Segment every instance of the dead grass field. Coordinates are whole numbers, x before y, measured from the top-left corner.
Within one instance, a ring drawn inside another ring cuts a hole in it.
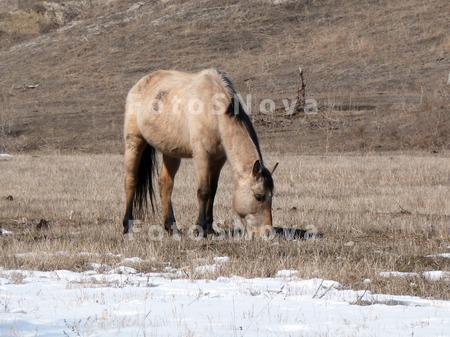
[[[165,1],[107,0],[75,1],[71,0],[33,1],[20,1],[19,11],[0,13],[0,151],[31,153],[52,153],[56,150],[66,153],[117,153],[121,151],[121,132],[125,94],[137,80],[147,73],[161,68],[194,71],[209,67],[220,68],[229,74],[240,93],[253,95],[253,115],[260,135],[283,137],[301,144],[301,148],[290,148],[290,152],[314,154],[329,151],[402,151],[406,149],[437,151],[450,148],[449,87],[446,83],[449,75],[450,41],[448,34],[450,3],[442,0],[424,2],[417,0],[392,1],[380,0],[360,2],[340,0],[312,1],[279,1],[261,0]],[[307,86],[307,98],[315,99],[327,110],[321,121],[300,118],[288,119],[284,117],[282,99],[295,99],[299,82],[297,66],[304,68]],[[269,117],[258,112],[259,103],[266,98],[274,100],[280,111]],[[330,139],[330,146],[326,147],[321,139]]]
[[[450,271],[450,259],[426,256],[449,252],[450,236],[450,157],[415,154],[302,156],[266,151],[266,160],[281,163],[275,175],[274,226],[306,228],[314,225],[325,236],[320,239],[302,241],[229,239],[221,241],[184,239],[176,240],[167,237],[162,240],[152,240],[148,231],[149,225],[160,224],[160,215],[147,220],[130,239],[121,235],[121,220],[123,208],[123,170],[122,157],[117,155],[64,155],[20,156],[0,161],[2,176],[0,180],[0,226],[16,234],[0,236],[0,265],[6,268],[17,268],[47,270],[62,269],[87,270],[89,261],[115,266],[126,257],[140,257],[145,261],[134,267],[142,272],[160,270],[169,266],[183,270],[186,277],[194,279],[206,276],[196,272],[195,266],[209,262],[216,256],[229,256],[231,261],[208,277],[236,275],[248,277],[271,277],[280,269],[299,269],[299,277],[332,279],[354,289],[366,289],[379,293],[404,294],[449,300],[449,284],[445,280],[433,282],[421,276],[423,271],[438,270]],[[183,163],[177,178],[174,196],[175,211],[180,225],[186,227],[192,225],[196,219],[195,188],[191,161]],[[221,178],[216,206],[216,220],[223,224],[231,224],[236,217],[231,208],[232,182],[230,168],[226,166]],[[378,275],[385,271],[417,272],[419,276],[388,278]]]

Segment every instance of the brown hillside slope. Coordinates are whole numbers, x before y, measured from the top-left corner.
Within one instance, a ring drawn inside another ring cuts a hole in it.
[[[242,94],[252,93],[252,114],[263,142],[274,150],[313,153],[332,151],[421,149],[437,151],[450,148],[450,86],[446,84],[450,69],[450,2],[441,0],[433,0],[426,3],[416,0],[395,1],[381,0],[356,1],[334,0],[312,1],[272,1],[264,0],[240,1],[190,1],[169,0],[165,1],[97,0],[82,2],[61,0],[44,2],[23,2],[22,8],[5,9],[0,16],[0,151],[55,151],[120,152],[124,101],[128,89],[144,74],[160,68],[194,71],[207,67],[214,67],[226,70]],[[282,98],[295,98],[298,84],[297,68],[300,64],[304,68],[307,82],[307,98],[316,99],[322,107],[317,115],[296,116],[290,119],[284,116]],[[265,98],[275,99],[277,110],[275,114],[263,115],[258,112],[260,101]]]

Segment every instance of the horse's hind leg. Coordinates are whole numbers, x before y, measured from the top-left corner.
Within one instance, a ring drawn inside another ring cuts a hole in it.
[[[163,154],[163,163],[161,172],[159,178],[159,188],[162,206],[164,226],[169,235],[172,235],[173,233],[179,231],[176,225],[171,198],[173,189],[174,181],[175,176],[179,168],[181,160],[177,158],[170,157]]]
[[[139,166],[142,154],[147,144],[145,140],[141,137],[133,134],[127,134],[125,141],[125,184],[126,206],[126,212],[123,220],[124,234],[129,233],[131,222],[133,219],[133,206],[135,193],[138,181]]]

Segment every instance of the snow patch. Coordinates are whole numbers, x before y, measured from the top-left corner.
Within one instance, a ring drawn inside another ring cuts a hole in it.
[[[423,275],[427,280],[432,281],[450,281],[450,272],[444,271],[426,271],[428,272],[423,272]]]
[[[425,278],[430,281],[439,281],[441,280],[446,281],[450,281],[450,272],[444,271],[427,271],[422,273],[422,274],[411,272],[405,272],[391,271],[389,272],[381,272],[380,271],[379,276],[388,278],[389,277],[418,277],[421,275]]]
[[[122,256],[121,254],[107,253],[104,255],[111,258],[121,258]]]
[[[122,263],[127,264],[137,264],[145,262],[146,261],[141,258],[137,257],[130,257],[132,258],[127,258],[123,259]]]
[[[185,272],[176,268],[174,268],[170,266],[166,266],[163,270],[163,272],[161,273],[153,273],[152,275],[156,277],[163,277],[169,279],[177,279],[186,277],[187,275]]]
[[[418,277],[419,275],[418,273],[410,272],[403,272],[393,271],[390,271],[386,272],[381,272],[380,271],[379,276],[387,278],[392,277]]]
[[[179,273],[179,269],[167,267],[165,274],[149,273],[144,275],[137,273],[131,268],[122,266],[107,274],[91,271],[80,273],[63,270],[49,272],[0,269],[0,335],[12,332],[19,336],[46,336],[74,335],[103,337],[148,335],[167,336],[231,336],[235,335],[256,336],[328,336],[332,331],[334,336],[447,336],[450,323],[450,302],[417,298],[409,296],[375,295],[367,291],[342,290],[335,281],[319,279],[303,280],[297,279],[263,278],[249,279],[238,277],[220,277],[216,280],[167,279],[167,273]],[[20,273],[25,282],[17,283],[13,280]],[[355,299],[372,305],[355,305]],[[293,275],[283,271],[281,275]]]
[[[220,266],[216,264],[212,264],[214,265],[208,265],[198,266],[194,268],[194,270],[196,273],[203,274],[210,274],[215,272],[219,270],[220,268]]]
[[[219,263],[225,263],[229,261],[231,259],[227,256],[222,256],[224,257],[215,257],[213,258],[214,262]]]
[[[443,253],[439,254],[428,255],[425,257],[432,258],[440,258],[438,257],[446,258],[450,258],[450,253]]]
[[[306,331],[310,330],[310,326],[309,328],[307,324],[286,324],[281,327],[281,330],[284,332],[293,332]]]
[[[88,265],[92,271],[98,272],[103,271],[105,272],[111,270],[111,269],[112,268],[107,265],[99,263],[93,262],[89,262]]]
[[[108,274],[126,274],[124,275],[132,274],[136,274],[137,272],[137,270],[133,268],[124,266],[120,266],[120,267],[115,268],[109,271]]]
[[[9,231],[5,229],[1,228],[0,229],[0,235],[13,235],[16,234],[12,231]]]
[[[76,255],[83,257],[100,257],[102,256],[98,253],[86,252],[80,252]]]
[[[298,275],[298,270],[280,270],[276,273],[275,277],[283,278],[294,277]]]

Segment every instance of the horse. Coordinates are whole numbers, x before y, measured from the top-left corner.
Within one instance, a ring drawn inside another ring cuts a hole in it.
[[[227,160],[231,163],[234,179],[233,206],[246,230],[254,235],[261,234],[272,227],[272,198],[274,187],[272,176],[274,170],[265,167],[257,135],[249,117],[246,113],[231,81],[224,73],[215,69],[206,69],[195,73],[164,70],[158,70],[143,77],[132,87],[127,96],[125,111],[124,130],[125,154],[125,188],[126,208],[123,220],[124,234],[130,233],[131,229],[134,213],[142,214],[146,212],[149,198],[154,213],[155,207],[155,195],[153,180],[157,172],[157,152],[162,153],[162,166],[159,176],[159,189],[164,227],[169,235],[179,232],[174,214],[171,198],[176,174],[179,168],[181,159],[192,158],[195,170],[197,189],[198,210],[197,228],[206,236],[214,233],[213,224],[213,206],[221,170]]]

